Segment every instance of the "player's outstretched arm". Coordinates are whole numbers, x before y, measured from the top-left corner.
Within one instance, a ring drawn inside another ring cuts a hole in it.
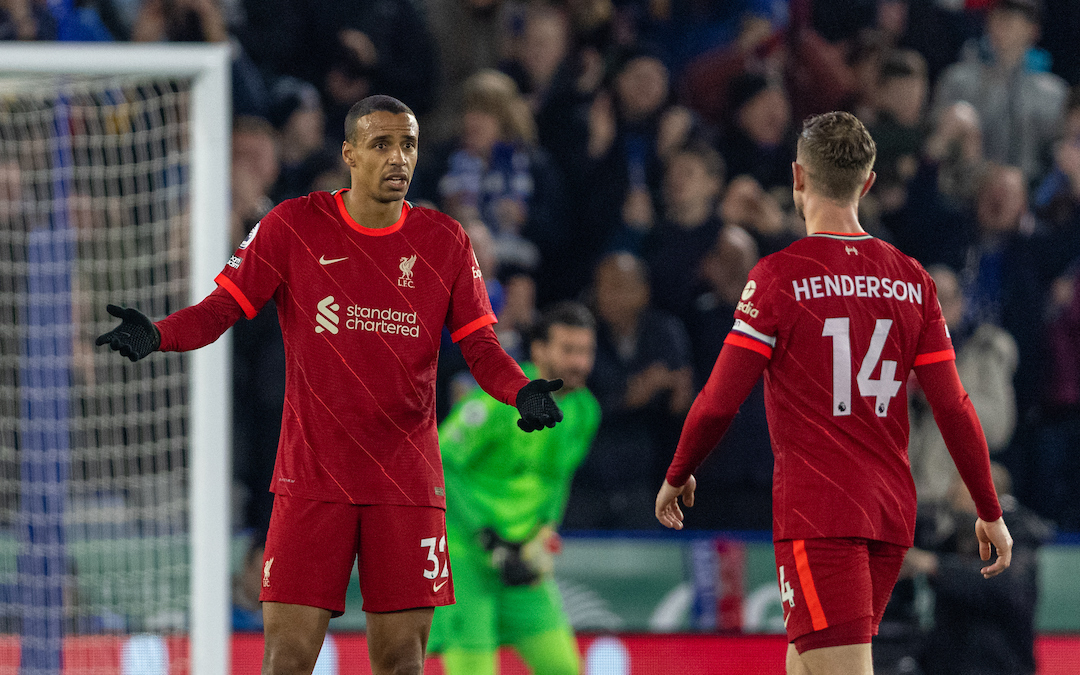
[[[679,530],[683,529],[683,513],[678,503],[678,498],[682,497],[683,504],[687,507],[692,507],[694,503],[694,495],[696,488],[696,479],[691,474],[686,483],[679,487],[674,487],[665,480],[658,493],[655,505],[655,514],[660,523],[667,527]]]
[[[128,358],[133,362],[137,361],[157,350],[161,342],[160,333],[149,318],[134,308],[124,308],[110,304],[106,308],[109,314],[121,320],[120,325],[110,331],[99,336],[95,341],[98,346],[108,344],[112,350],[117,351],[123,356]]]
[[[563,381],[559,379],[549,381],[544,379],[536,379],[530,381],[518,391],[515,404],[521,416],[517,423],[522,430],[529,432],[539,430],[545,427],[550,428],[563,419],[563,414],[555,402],[551,394],[562,387]]]
[[[982,576],[988,579],[999,574],[1009,567],[1011,563],[1013,540],[1003,518],[988,522],[980,518],[975,522],[975,532],[979,542],[980,556],[983,561],[988,561],[991,556],[991,545],[997,551],[997,557],[992,564],[981,569]]]

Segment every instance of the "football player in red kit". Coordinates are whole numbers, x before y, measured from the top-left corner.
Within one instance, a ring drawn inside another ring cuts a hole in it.
[[[469,239],[458,222],[437,211],[410,205],[405,199],[417,158],[419,126],[410,108],[388,96],[373,96],[356,103],[347,117],[342,156],[351,173],[351,188],[283,201],[257,223],[217,277],[217,289],[205,299],[154,324],[137,310],[108,307],[122,325],[97,339],[135,361],[154,351],[187,351],[211,343],[243,315],[251,319],[271,297],[275,300],[286,353],[286,391],[278,453],[271,488],[275,497],[263,563],[262,591],[265,639],[264,674],[312,672],[330,618],[345,612],[345,594],[354,561],[358,561],[372,668],[375,673],[420,673],[434,606],[454,603],[453,587],[445,535],[445,492],[435,416],[435,379],[441,332],[447,326],[480,386],[499,401],[518,407],[525,432],[553,426],[562,416],[550,395],[562,382],[528,379],[500,346],[492,328],[495,319]]]
[[[775,555],[789,646],[787,660],[788,675],[872,674],[871,643],[913,536],[917,501],[908,461],[907,374],[914,369],[960,473],[979,509],[975,528],[984,561],[995,547],[998,558],[981,571],[989,579],[1009,566],[1012,542],[991,480],[987,445],[977,417],[958,379],[951,342],[931,278],[919,263],[862,230],[857,217],[858,202],[874,182],[875,144],[863,125],[851,114],[836,112],[808,118],[799,137],[793,171],[795,207],[805,220],[808,236],[754,266],[736,309],[734,323],[708,381],[692,407],[656,503],[656,515],[662,524],[679,530],[684,524],[678,498],[692,507],[696,483],[692,474],[717,443],[758,377],[764,372],[767,416],[774,455],[773,520]]]

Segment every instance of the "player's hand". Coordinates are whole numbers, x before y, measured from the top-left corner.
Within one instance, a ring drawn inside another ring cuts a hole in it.
[[[549,381],[544,379],[534,379],[521,388],[517,394],[515,403],[521,417],[517,422],[518,426],[526,432],[536,431],[546,427],[550,428],[563,419],[563,414],[550,394],[563,386],[563,379],[557,379]]]
[[[149,318],[134,308],[123,308],[111,304],[106,307],[109,314],[120,319],[122,324],[112,330],[99,336],[95,341],[98,346],[108,344],[112,350],[117,351],[134,362],[157,350],[160,345],[160,333]]]
[[[509,586],[518,586],[534,584],[540,579],[542,572],[534,566],[535,560],[526,560],[523,556],[523,545],[519,543],[508,542],[504,540],[491,528],[483,528],[478,535],[479,542],[484,549],[490,553],[490,564],[499,574],[500,579],[503,584]]]
[[[993,564],[983,568],[981,572],[984,577],[988,579],[1001,573],[1010,566],[1013,540],[1002,517],[990,522],[985,521],[980,518],[975,522],[975,532],[979,542],[980,556],[983,561],[989,560],[991,556],[991,544],[997,552],[997,557]]]
[[[655,506],[655,514],[660,523],[667,527],[679,530],[683,529],[683,513],[678,504],[678,497],[682,497],[683,504],[687,507],[692,507],[694,503],[694,494],[696,487],[696,480],[692,474],[683,486],[679,487],[672,486],[665,480],[657,496]]]

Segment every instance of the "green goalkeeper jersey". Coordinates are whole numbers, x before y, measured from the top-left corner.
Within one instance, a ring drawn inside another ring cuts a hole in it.
[[[556,392],[554,396],[565,418],[553,428],[526,434],[517,427],[518,412],[514,407],[503,404],[477,388],[459,402],[440,426],[439,437],[445,476],[448,527],[473,534],[488,526],[507,542],[528,541],[543,524],[557,525],[562,518],[574,473],[587,454],[600,422],[600,407],[595,397],[585,388],[565,393]],[[531,379],[538,377],[535,365],[525,362],[522,370]]]

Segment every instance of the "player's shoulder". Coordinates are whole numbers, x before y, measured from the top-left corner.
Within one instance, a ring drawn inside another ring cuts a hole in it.
[[[430,234],[446,236],[450,239],[464,243],[469,239],[463,227],[457,220],[446,214],[435,209],[417,205],[410,202],[410,207],[406,223],[411,224],[421,224]]]

